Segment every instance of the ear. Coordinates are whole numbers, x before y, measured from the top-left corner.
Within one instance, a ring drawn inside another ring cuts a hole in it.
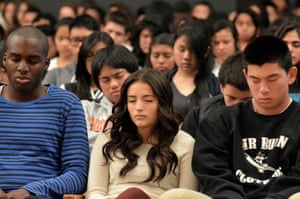
[[[293,84],[296,80],[297,79],[298,69],[296,66],[293,66],[289,69],[288,74],[288,81],[289,85]]]
[[[47,70],[50,64],[50,58],[46,58],[45,63],[44,69]]]
[[[245,67],[243,70],[244,77],[247,79],[247,69]]]

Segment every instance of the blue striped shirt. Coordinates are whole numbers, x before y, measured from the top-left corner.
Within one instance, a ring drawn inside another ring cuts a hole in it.
[[[9,102],[0,95],[0,188],[7,192],[21,188],[24,188],[35,195],[42,196],[49,198],[61,198],[63,194],[70,193],[83,193],[86,188],[89,158],[89,150],[85,118],[80,100],[71,93],[50,84],[48,93],[42,98],[29,102]]]

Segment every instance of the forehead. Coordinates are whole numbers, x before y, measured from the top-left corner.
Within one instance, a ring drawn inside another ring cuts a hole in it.
[[[174,45],[179,45],[190,46],[190,43],[187,37],[188,36],[182,35],[178,37],[175,42]]]
[[[125,27],[120,24],[110,21],[106,23],[105,28],[107,30],[113,30],[117,32],[125,33],[126,31],[125,32]]]
[[[271,75],[281,73],[285,73],[285,72],[284,68],[278,63],[277,62],[273,63],[265,63],[260,66],[258,65],[252,64],[248,64],[247,69],[247,71],[248,75],[252,75],[257,77],[261,77],[261,78],[270,76]]]
[[[43,52],[45,52],[45,48],[46,48],[43,43],[39,40],[35,38],[19,36],[20,35],[13,35],[7,42],[7,52],[10,53],[14,53],[26,55],[27,54],[33,54],[41,56],[43,56]]]
[[[112,76],[117,73],[122,72],[127,72],[127,70],[123,68],[115,68],[108,65],[104,65],[100,71],[99,70],[99,75],[100,79],[102,77],[107,77]]]

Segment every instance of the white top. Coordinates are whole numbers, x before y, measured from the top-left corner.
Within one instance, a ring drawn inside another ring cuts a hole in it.
[[[114,159],[107,164],[102,152],[103,145],[110,140],[110,133],[99,133],[91,155],[87,193],[87,199],[101,199],[115,197],[128,188],[135,187],[139,188],[146,192],[152,199],[156,199],[159,195],[168,190],[174,188],[183,188],[197,190],[198,188],[198,182],[192,171],[191,165],[194,143],[194,139],[188,134],[180,130],[174,139],[171,147],[177,155],[178,159],[178,165],[176,169],[176,176],[172,173],[168,174],[159,182],[142,182],[150,175],[150,169],[147,164],[146,157],[152,145],[148,144],[142,144],[135,152],[139,157],[137,166],[132,170],[127,173],[125,177],[119,177],[119,170],[123,167],[127,160]]]

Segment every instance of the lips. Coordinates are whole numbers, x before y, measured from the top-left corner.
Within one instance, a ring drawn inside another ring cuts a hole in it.
[[[15,81],[21,84],[26,84],[30,82],[30,79],[26,77],[18,77],[14,80],[17,80]]]
[[[120,95],[120,91],[113,91],[115,92],[111,92],[112,97],[113,96]]]
[[[266,104],[271,102],[271,98],[259,98],[259,102],[263,104]]]
[[[134,118],[138,120],[144,119],[146,116],[144,115],[135,115]]]

